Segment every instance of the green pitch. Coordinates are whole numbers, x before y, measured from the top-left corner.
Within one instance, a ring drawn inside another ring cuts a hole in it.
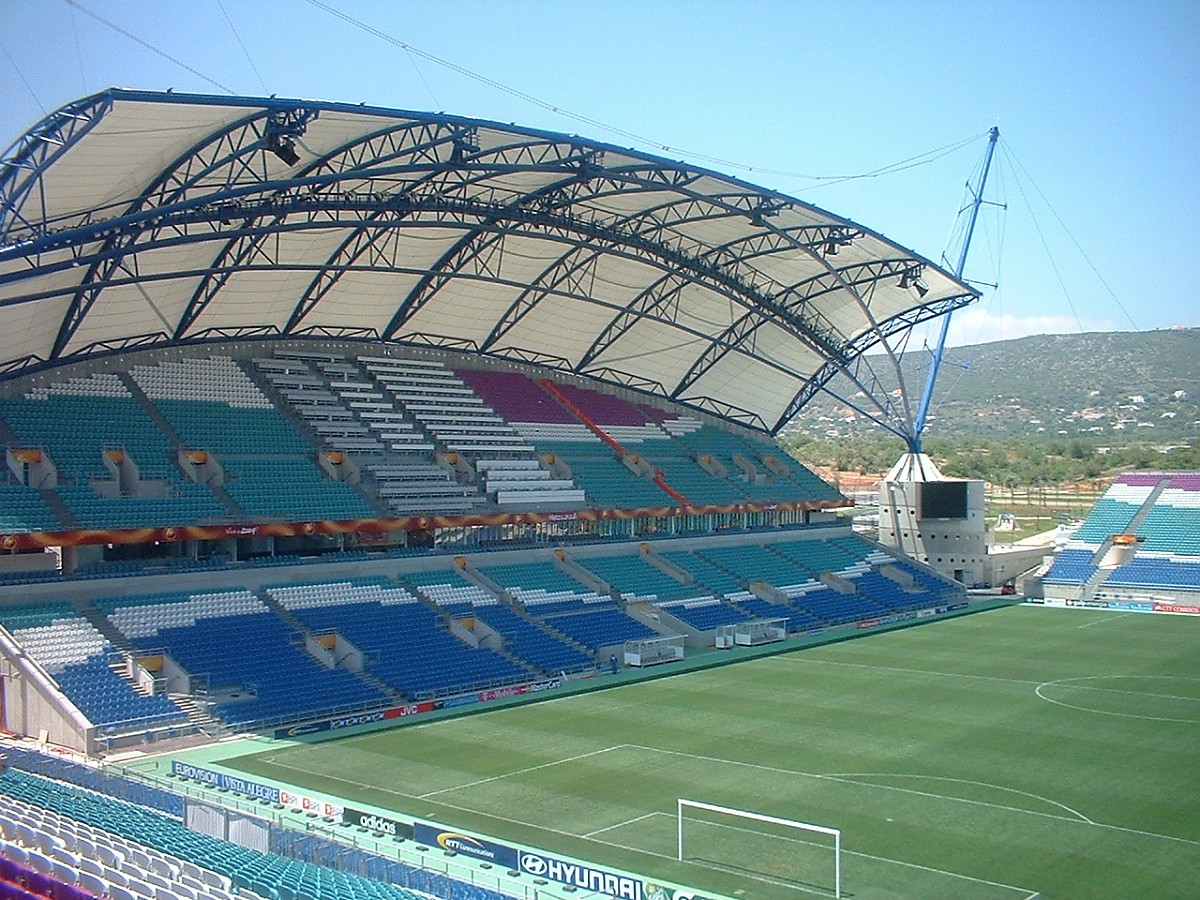
[[[808,898],[832,894],[832,856],[813,835],[762,835],[742,822],[689,825],[684,863],[676,861],[676,798],[683,797],[842,829],[844,896],[856,898],[1055,898],[1200,898],[1200,620],[1138,614],[1012,607],[865,638],[593,693],[311,745],[289,745],[227,762],[233,767],[345,798],[693,887],[745,898]]]

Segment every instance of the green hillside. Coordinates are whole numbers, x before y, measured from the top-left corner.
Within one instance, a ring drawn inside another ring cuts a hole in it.
[[[942,437],[980,436],[993,438],[1029,434],[1103,437],[1111,434],[1115,439],[1173,440],[1200,436],[1200,327],[1156,331],[1045,335],[948,349],[933,401],[928,435]],[[858,434],[877,428],[825,394],[806,406],[791,427],[806,435],[832,437]],[[907,353],[903,361],[904,377],[915,403],[922,390],[930,357],[928,351]],[[897,387],[895,373],[878,360],[874,366],[886,392]],[[841,395],[851,397],[855,391],[837,379],[830,386]]]

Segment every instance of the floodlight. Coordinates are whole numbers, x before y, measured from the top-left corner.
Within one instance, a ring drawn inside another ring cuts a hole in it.
[[[267,146],[269,149],[286,164],[290,166],[294,166],[300,161],[300,157],[294,147],[294,143],[289,140],[281,139]]]

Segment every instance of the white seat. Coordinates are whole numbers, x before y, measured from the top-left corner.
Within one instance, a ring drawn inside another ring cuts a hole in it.
[[[202,874],[202,880],[208,885],[220,888],[223,890],[229,890],[231,883],[230,879],[214,871],[205,869]]]
[[[104,866],[95,859],[83,855],[80,859],[79,868],[81,872],[87,872],[96,875],[102,875],[104,871]]]
[[[79,874],[78,885],[84,890],[99,897],[104,897],[108,895],[109,885],[101,878],[89,871],[81,871]]]
[[[155,887],[142,879],[130,877],[128,887],[129,891],[137,896],[153,899],[155,895]]]
[[[43,874],[51,875],[53,870],[54,861],[36,849],[28,849],[28,866]]]
[[[160,874],[147,870],[143,876],[145,881],[152,886],[158,887],[169,888],[172,884]]]
[[[78,869],[58,860],[53,860],[52,870],[51,874],[54,879],[65,884],[72,885],[77,884],[79,875],[80,874]]]
[[[154,872],[172,882],[178,876],[180,869],[180,864],[160,856],[154,856],[152,859],[152,868]]]
[[[14,841],[5,841],[0,847],[0,853],[9,859],[22,865],[27,865],[28,859],[28,854],[25,848],[21,846]]]
[[[56,847],[48,855],[53,859],[77,869],[79,867],[81,860],[80,856],[63,847]]]

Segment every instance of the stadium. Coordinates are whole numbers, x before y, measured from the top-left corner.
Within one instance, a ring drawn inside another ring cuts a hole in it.
[[[1200,475],[1143,471],[1118,478],[1062,552],[1025,580],[1026,598],[983,594],[851,529],[847,500],[776,442],[788,422],[835,377],[848,378],[874,401],[867,358],[919,326],[973,302],[974,287],[857,222],[711,170],[573,136],[460,117],[333,103],[110,89],[57,109],[15,141],[0,164],[0,434],[0,724],[6,733],[0,884],[10,897],[217,898],[655,898],[1190,896],[1200,864],[1200,812],[1194,791],[1200,685],[1193,630],[1200,607]]]

